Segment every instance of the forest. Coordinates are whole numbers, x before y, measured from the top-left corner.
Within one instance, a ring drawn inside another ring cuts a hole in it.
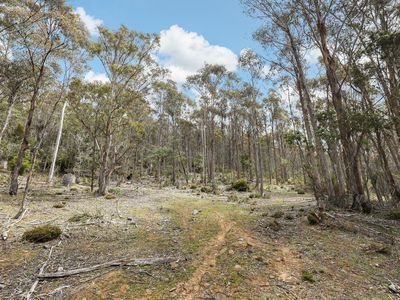
[[[242,48],[234,70],[223,64],[201,61],[202,67],[185,78],[184,82],[174,81],[159,56],[161,35],[138,31],[126,25],[110,28],[100,24],[94,37],[75,8],[66,0],[1,0],[0,9],[0,299],[400,299],[400,2],[396,0],[236,0],[243,15],[258,26],[248,37],[258,44],[257,50]],[[105,77],[88,81],[87,75],[95,63]]]

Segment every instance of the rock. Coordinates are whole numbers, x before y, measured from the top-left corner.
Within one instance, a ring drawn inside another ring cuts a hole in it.
[[[237,271],[239,271],[243,268],[241,266],[237,264],[237,265],[234,266],[234,269]]]
[[[221,249],[220,254],[220,255],[224,254],[227,250],[227,248],[225,247]]]
[[[66,173],[68,174],[64,174],[61,180],[61,184],[66,187],[70,187],[72,185],[76,183],[76,179],[75,175],[74,175],[70,173]]]
[[[399,286],[398,288],[395,284],[391,283],[388,287],[388,288],[391,292],[395,294],[399,294],[400,290],[399,292]]]
[[[4,283],[0,283],[0,290],[4,288],[5,288],[5,284]]]
[[[57,272],[62,272],[64,270],[63,267],[59,266],[61,267],[58,267]]]
[[[198,210],[196,210],[196,209],[192,211],[192,215],[196,215],[200,213],[202,211]]]
[[[170,266],[172,269],[176,269],[178,266],[177,262],[172,262],[171,261]]]
[[[234,253],[235,252],[231,249],[231,251],[230,249],[228,253],[230,254],[228,255],[233,255]]]

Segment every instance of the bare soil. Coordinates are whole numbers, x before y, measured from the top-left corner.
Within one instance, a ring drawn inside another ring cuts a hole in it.
[[[8,239],[0,244],[0,299],[19,299],[25,296],[37,278],[40,268],[47,261],[44,273],[71,270],[125,258],[181,257],[178,261],[162,265],[113,267],[59,279],[39,281],[31,299],[400,299],[398,295],[389,290],[389,284],[400,285],[400,222],[385,219],[378,214],[366,216],[349,212],[328,212],[335,218],[315,226],[309,225],[306,219],[307,213],[316,207],[312,197],[287,190],[274,191],[270,199],[249,199],[249,193],[238,193],[239,201],[229,202],[231,192],[222,192],[218,195],[207,194],[191,189],[159,188],[150,184],[133,185],[127,184],[112,190],[112,196],[95,198],[85,185],[76,185],[71,188],[49,187],[37,181],[30,197],[29,210],[24,219],[11,228]],[[59,225],[63,231],[62,238],[43,244],[33,244],[21,240],[23,232],[43,224]],[[4,185],[0,195],[0,226],[7,223],[18,210],[20,198],[9,198]],[[314,282],[305,281],[304,272],[310,274]],[[63,202],[65,206],[57,209],[54,205]],[[52,255],[48,260],[49,251],[53,246]]]

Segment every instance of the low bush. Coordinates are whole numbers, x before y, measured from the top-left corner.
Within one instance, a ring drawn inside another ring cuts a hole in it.
[[[282,227],[280,223],[279,223],[275,220],[271,222],[270,222],[268,226],[271,229],[275,231],[279,231]]]
[[[281,211],[277,211],[273,213],[272,216],[274,218],[282,218],[284,215],[285,214]]]
[[[77,214],[71,217],[68,221],[71,222],[83,222],[89,220],[91,217],[91,215],[87,213],[83,213],[81,214]]]
[[[52,206],[55,208],[64,208],[66,204],[66,202],[60,202],[55,204]]]
[[[228,201],[231,202],[239,202],[239,197],[235,194],[231,194],[229,195],[228,196]]]
[[[117,197],[115,195],[111,194],[107,194],[105,197],[105,199],[110,200],[114,199]]]
[[[232,188],[237,191],[240,192],[245,192],[249,190],[249,186],[246,180],[244,179],[238,179],[232,183]]]
[[[43,225],[27,231],[23,234],[22,239],[30,242],[37,243],[42,243],[50,241],[56,239],[61,235],[62,231],[58,226],[48,225]]]
[[[315,225],[319,224],[321,220],[315,212],[310,212],[307,216],[308,223],[311,225]]]
[[[123,194],[123,190],[120,188],[116,187],[111,189],[108,191],[112,194],[117,195],[121,195]]]
[[[392,210],[386,213],[386,217],[389,219],[394,220],[400,220],[400,209],[394,209],[396,210]]]
[[[314,283],[315,281],[315,280],[312,274],[308,271],[304,270],[303,272],[302,270],[302,280],[307,282]]]

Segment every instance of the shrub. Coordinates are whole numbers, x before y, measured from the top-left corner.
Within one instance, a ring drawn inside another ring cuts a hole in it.
[[[260,193],[256,193],[254,194],[250,194],[249,197],[250,199],[257,198],[262,198],[261,194]]]
[[[293,220],[294,218],[294,216],[292,215],[286,215],[285,218],[287,220]]]
[[[319,224],[321,220],[317,215],[315,212],[311,212],[307,215],[307,219],[310,225],[315,225]]]
[[[61,230],[58,226],[48,225],[43,225],[27,231],[23,234],[22,239],[30,242],[37,243],[42,243],[53,240],[57,238],[61,235],[62,231]]]
[[[31,164],[30,160],[28,158],[24,158],[22,162],[22,163],[21,167],[19,171],[19,175],[23,175],[25,172],[26,171],[30,169],[32,165]],[[8,161],[8,166],[10,170],[13,170],[16,164],[16,156]]]
[[[194,190],[197,189],[197,185],[195,184],[191,184],[190,187],[190,189]]]
[[[121,195],[123,194],[123,190],[121,188],[115,187],[117,188],[113,188],[109,190],[109,192],[115,195]]]
[[[105,199],[110,200],[114,199],[117,197],[115,195],[111,194],[107,194],[105,197]]]
[[[200,191],[204,193],[211,193],[213,192],[213,188],[208,186],[205,186],[201,187]]]
[[[275,218],[279,218],[283,217],[284,213],[281,211],[276,211],[273,215],[272,213],[272,217]]]
[[[66,202],[60,202],[55,204],[52,206],[55,208],[64,208],[66,204]]]
[[[396,210],[389,211],[386,215],[387,218],[393,220],[400,220],[400,209],[394,209]]]
[[[71,217],[68,221],[71,222],[81,222],[89,220],[91,217],[91,215],[87,213],[83,213],[81,214],[77,214]]]
[[[235,194],[231,194],[229,195],[228,196],[228,201],[231,202],[239,202],[239,197]]]
[[[306,192],[302,189],[299,189],[298,191],[297,189],[297,193],[301,195],[304,195],[305,193]]]
[[[315,281],[315,280],[312,274],[308,271],[304,270],[303,272],[302,270],[302,280],[305,281],[312,283],[316,282]]]
[[[270,222],[268,226],[270,226],[268,227],[275,231],[279,231],[282,227],[275,219],[274,221]]]
[[[99,210],[94,214],[92,214],[85,212],[86,213],[76,214],[69,219],[68,221],[71,222],[83,222],[87,221],[91,219],[96,219],[98,220],[103,219],[103,216],[100,210]]]
[[[237,191],[240,192],[245,192],[249,190],[249,186],[246,180],[244,179],[239,179],[232,183],[232,188]]]

